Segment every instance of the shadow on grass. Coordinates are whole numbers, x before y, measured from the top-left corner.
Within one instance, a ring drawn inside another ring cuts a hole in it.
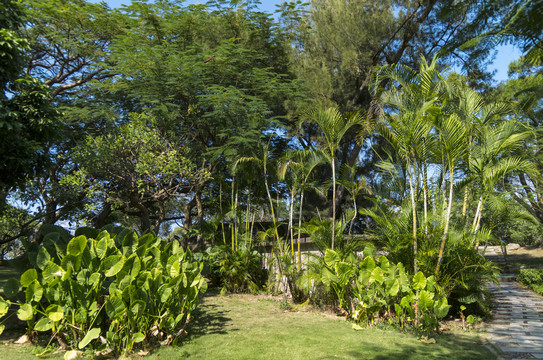
[[[206,296],[214,296],[211,294],[203,297],[197,309],[192,314],[191,321],[187,329],[189,334],[188,339],[192,340],[205,335],[220,334],[226,334],[232,331],[237,331],[237,329],[233,328],[224,329],[232,323],[232,319],[228,316],[229,311],[224,307],[206,302]]]
[[[386,348],[375,344],[366,344],[358,350],[349,350],[343,354],[348,358],[356,359],[387,360],[394,359],[403,360],[427,358],[428,359],[441,359],[445,360],[460,359],[476,359],[480,360],[489,359],[496,359],[496,356],[489,352],[481,345],[474,343],[473,338],[456,334],[452,335],[437,336],[437,344],[426,344],[422,343],[415,345],[401,344],[403,345],[393,344]],[[336,356],[327,356],[318,359],[325,360],[337,358]]]

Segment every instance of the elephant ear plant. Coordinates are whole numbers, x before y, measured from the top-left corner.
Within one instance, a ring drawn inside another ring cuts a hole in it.
[[[110,351],[117,355],[132,351],[137,346],[173,343],[184,333],[192,312],[198,304],[198,294],[207,290],[207,283],[201,275],[203,264],[193,261],[191,253],[180,248],[177,242],[166,242],[149,233],[140,237],[133,231],[124,230],[113,236],[107,231],[99,232],[86,229],[76,232],[77,236],[65,243],[55,235],[47,234],[42,246],[36,247],[34,252],[29,254],[29,260],[35,267],[24,272],[19,279],[9,279],[3,291],[8,300],[0,298],[0,318],[6,314],[10,306],[14,306],[19,319],[27,322],[29,335],[35,331],[52,333],[51,340],[57,340],[62,347],[76,349],[91,347],[98,351]]]
[[[387,320],[390,324],[397,323],[402,327],[409,325],[422,332],[431,333],[438,327],[439,321],[446,316],[450,308],[446,298],[441,295],[433,276],[426,277],[421,271],[412,276],[407,273],[402,263],[393,264],[384,256],[380,256],[377,263],[372,256],[367,256],[360,262],[354,254],[350,254],[342,259],[338,253],[332,250],[327,249],[324,258],[325,265],[322,275],[322,280],[324,284],[334,290],[342,310],[355,321],[368,325],[372,325],[379,320]]]

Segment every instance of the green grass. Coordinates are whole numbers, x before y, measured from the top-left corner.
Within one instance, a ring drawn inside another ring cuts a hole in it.
[[[536,250],[527,251],[520,253],[512,252],[507,254],[507,259],[508,271],[519,274],[520,269],[528,268],[535,269],[543,269],[543,252],[538,249]]]
[[[214,296],[206,296],[194,318],[189,330],[190,336],[180,347],[163,348],[149,356],[148,359],[294,359],[450,359],[495,359],[494,355],[482,345],[477,333],[462,333],[436,336],[436,344],[428,344],[421,342],[413,333],[405,333],[395,329],[366,329],[362,331],[354,331],[349,323],[342,319],[316,312],[285,312],[280,309],[280,302],[249,295],[231,295],[226,297]]]

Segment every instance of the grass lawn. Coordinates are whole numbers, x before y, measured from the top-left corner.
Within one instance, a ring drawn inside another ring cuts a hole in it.
[[[522,247],[520,249],[508,252],[506,258],[507,260],[508,270],[514,273],[518,273],[522,268],[530,268],[543,269],[543,248],[539,247]]]
[[[278,298],[249,295],[233,295],[221,296],[214,294],[206,294],[202,301],[198,310],[194,313],[189,329],[189,335],[180,346],[160,348],[143,359],[148,360],[207,359],[374,359],[495,359],[494,355],[483,345],[477,332],[460,332],[437,336],[435,344],[422,343],[413,333],[404,333],[395,329],[367,329],[360,331],[353,331],[350,323],[333,315],[315,311],[284,312],[281,308]],[[25,360],[36,359],[35,354],[41,352],[39,348],[26,345],[16,345],[12,342],[25,331],[23,329],[7,331],[0,336],[0,344],[2,351],[0,358],[12,360]],[[45,359],[63,359],[63,353],[47,355]],[[4,269],[0,269],[1,282],[15,274],[5,275]],[[133,360],[142,358],[133,354]],[[90,354],[82,358],[91,359]]]
[[[336,317],[318,312],[285,312],[281,310],[279,301],[260,296],[244,295],[229,295],[224,297],[216,296],[205,297],[190,327],[190,337],[182,344],[181,348],[163,348],[147,357],[149,359],[286,359],[456,359],[495,359],[494,355],[482,345],[477,333],[459,333],[437,336],[435,344],[426,344],[417,339],[414,334],[407,334],[394,329],[368,329],[354,332],[350,323]]]

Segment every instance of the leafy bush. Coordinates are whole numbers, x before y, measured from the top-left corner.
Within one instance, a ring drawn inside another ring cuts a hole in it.
[[[255,292],[259,290],[266,281],[267,275],[265,270],[262,265],[262,259],[261,255],[254,247],[246,245],[244,241],[239,243],[237,248],[233,249],[231,246],[225,245],[214,246],[207,249],[203,258],[210,264],[210,276],[215,283],[221,287],[221,293],[232,292],[236,293],[241,292]]]
[[[543,295],[543,269],[521,269],[519,274],[517,276],[517,281],[524,285],[528,287],[535,292],[539,294]]]
[[[372,256],[367,256],[360,263],[353,253],[342,259],[334,250],[327,250],[324,257],[326,266],[322,268],[322,281],[334,291],[344,312],[351,318],[367,325],[373,324],[379,318],[387,320],[391,323],[398,322],[402,327],[409,324],[422,331],[431,332],[437,328],[439,321],[447,315],[450,307],[445,296],[441,295],[433,276],[425,277],[423,273],[419,272],[413,276],[409,275],[401,263],[396,264],[390,263],[386,256],[381,256],[376,264]]]
[[[184,329],[198,303],[198,294],[206,290],[207,284],[201,273],[203,264],[192,261],[191,253],[180,248],[177,242],[168,243],[149,233],[140,237],[133,231],[123,230],[112,237],[108,231],[97,232],[91,229],[81,229],[67,243],[60,232],[51,232],[46,235],[42,246],[34,246],[29,255],[30,262],[36,267],[22,273],[20,280],[10,279],[4,289],[4,295],[12,301],[0,299],[0,316],[5,315],[10,305],[18,306],[17,317],[27,323],[29,332],[50,330],[59,343],[82,349],[91,344],[102,350],[109,349],[117,354],[131,351],[135,344],[143,342],[169,344],[184,333]],[[24,294],[19,302],[19,290]]]

